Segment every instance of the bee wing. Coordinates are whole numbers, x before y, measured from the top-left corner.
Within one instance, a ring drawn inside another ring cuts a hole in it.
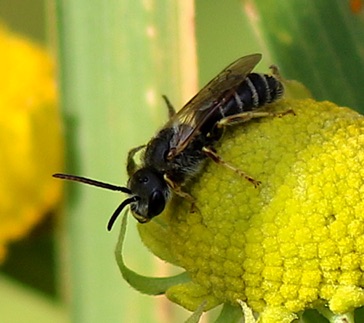
[[[177,127],[182,124],[187,126],[179,127],[171,143],[171,150],[169,154],[169,158],[178,155],[188,144],[198,132],[200,128],[208,118],[209,115],[217,109],[233,95],[235,89],[240,85],[261,59],[262,54],[252,54],[240,58],[231,64],[222,71],[205,86],[168,122],[168,126]]]

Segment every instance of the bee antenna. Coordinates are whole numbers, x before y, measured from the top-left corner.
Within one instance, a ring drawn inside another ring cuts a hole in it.
[[[139,196],[133,196],[123,201],[117,208],[112,215],[109,221],[108,220],[107,229],[109,231],[111,231],[113,225],[119,215],[124,208],[127,205],[137,201],[141,199],[140,198]]]
[[[111,184],[106,183],[91,179],[79,176],[67,174],[57,173],[52,175],[53,177],[65,180],[68,180],[82,183],[106,189],[116,191],[120,191],[124,193],[131,194],[131,190],[125,187],[123,187]]]

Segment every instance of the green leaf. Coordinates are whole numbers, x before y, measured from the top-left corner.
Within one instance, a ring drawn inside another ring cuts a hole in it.
[[[123,245],[125,236],[127,220],[127,211],[123,218],[118,241],[115,251],[115,256],[121,273],[123,277],[132,287],[141,292],[145,294],[154,295],[158,295],[163,294],[172,286],[190,281],[189,275],[185,272],[174,276],[159,278],[143,276],[138,274],[127,267],[124,262],[122,253],[123,251]]]
[[[362,98],[362,90],[364,83],[364,53],[362,45],[364,41],[364,21],[361,16],[353,14],[347,1],[337,0],[317,0],[313,1],[299,0],[294,1],[286,0],[279,1],[269,0],[255,0],[250,2],[256,17],[257,27],[263,36],[283,74],[286,78],[298,80],[307,86],[317,100],[330,100],[337,104],[351,107],[364,112],[364,106]]]
[[[198,323],[203,313],[206,302],[203,302],[193,313],[185,322],[186,323]]]
[[[241,308],[236,306],[233,306],[229,304],[225,303],[218,318],[215,321],[215,323],[223,323],[227,322],[232,323],[239,322],[243,316],[243,312]]]

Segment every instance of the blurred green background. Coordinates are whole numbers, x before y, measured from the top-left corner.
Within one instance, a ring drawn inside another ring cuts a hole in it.
[[[124,162],[128,149],[146,142],[167,118],[160,95],[167,94],[175,105],[180,107],[187,98],[180,93],[180,80],[175,80],[178,61],[183,60],[184,39],[180,39],[180,30],[176,20],[178,6],[162,1],[153,2],[154,9],[143,11],[141,1],[111,1],[107,3],[80,1],[0,1],[0,20],[14,31],[47,46],[58,42],[60,53],[64,115],[67,126],[68,154],[68,167],[70,171],[115,183],[125,183]],[[109,192],[103,192],[96,189],[72,186],[66,220],[60,225],[54,218],[54,211],[27,237],[11,246],[6,262],[1,267],[0,297],[8,299],[0,307],[0,313],[7,313],[6,322],[31,322],[31,318],[20,310],[32,301],[34,321],[84,322],[117,321],[150,322],[182,322],[189,314],[174,306],[157,305],[154,298],[142,295],[132,290],[121,278],[113,258],[113,251],[117,232],[107,233],[105,227],[107,220],[121,198]],[[255,52],[263,52],[263,60],[257,69],[265,73],[271,63],[278,64],[284,77],[302,81],[318,100],[329,100],[363,112],[364,106],[361,99],[364,82],[364,14],[352,12],[349,1],[339,0],[302,0],[210,1],[196,0],[195,8],[196,51],[197,55],[199,84],[203,85],[230,62],[241,56]],[[131,268],[140,268],[144,274],[160,273],[160,267],[145,250],[137,237],[134,221],[129,222],[126,258]],[[163,36],[152,46],[138,30],[138,26],[145,26],[154,22]],[[157,109],[152,105],[147,108],[143,96],[149,84],[155,84]],[[55,36],[55,29],[61,34]],[[159,313],[166,307],[166,313]],[[191,74],[196,68],[191,66]]]

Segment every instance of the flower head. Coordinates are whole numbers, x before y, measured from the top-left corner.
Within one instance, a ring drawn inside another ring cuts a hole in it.
[[[364,118],[356,112],[329,102],[317,102],[311,99],[293,100],[286,99],[270,107],[274,111],[293,109],[296,115],[287,115],[281,118],[264,118],[227,129],[223,138],[216,147],[218,154],[225,160],[262,182],[258,188],[228,169],[209,161],[200,176],[189,186],[190,192],[196,199],[197,212],[191,213],[189,203],[178,197],[174,197],[167,210],[152,222],[138,226],[143,241],[159,257],[185,269],[191,280],[167,288],[166,293],[168,298],[190,310],[196,310],[203,302],[205,311],[222,303],[237,305],[241,302],[246,303],[250,309],[260,314],[260,322],[291,322],[297,313],[309,308],[319,308],[327,305],[332,313],[342,314],[364,305],[364,274]]]
[[[12,34],[4,28],[0,28],[0,68],[1,72],[0,85],[0,109],[2,110],[0,122],[0,143],[1,147],[0,168],[0,224],[0,264],[4,257],[6,244],[22,236],[31,229],[60,198],[61,188],[61,183],[52,179],[51,173],[62,168],[63,160],[63,144],[61,133],[60,120],[57,107],[57,98],[54,62],[46,51],[27,40]]]

